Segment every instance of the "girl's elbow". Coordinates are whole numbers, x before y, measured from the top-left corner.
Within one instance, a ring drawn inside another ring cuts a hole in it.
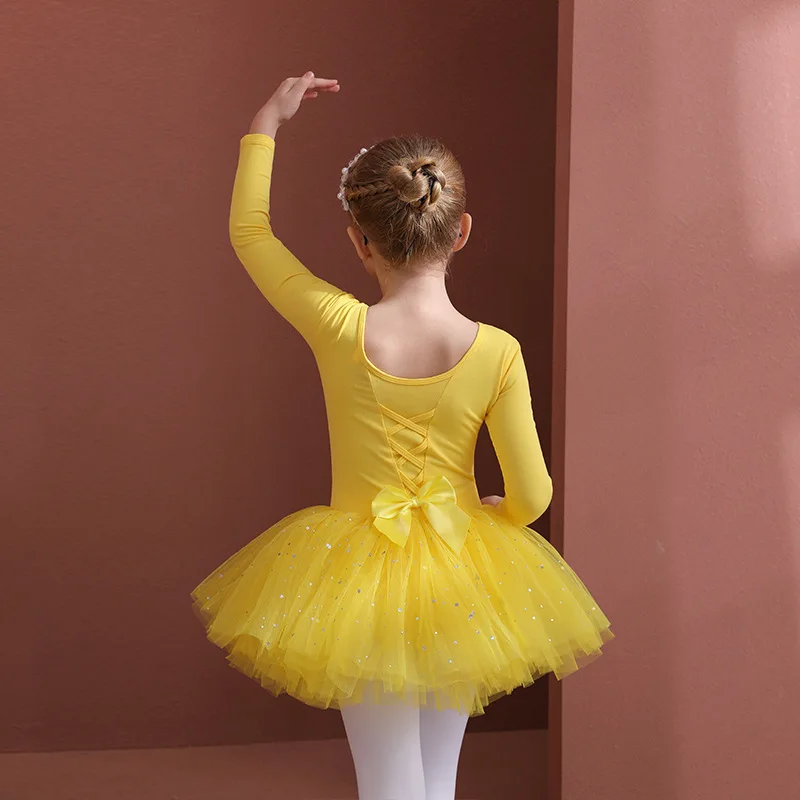
[[[551,503],[553,492],[552,480],[548,477],[547,481],[542,483],[536,490],[523,495],[510,504],[514,522],[521,525],[530,525],[542,516]]]
[[[245,231],[244,226],[232,219],[230,220],[228,231],[230,244],[234,250],[238,255],[245,242]]]

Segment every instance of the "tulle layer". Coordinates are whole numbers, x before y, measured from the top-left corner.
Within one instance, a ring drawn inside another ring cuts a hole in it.
[[[530,529],[513,525],[490,508],[474,512],[464,550],[457,556],[418,516],[404,549],[392,543],[365,518],[320,505],[291,514],[240,549],[192,590],[193,607],[205,626],[208,638],[226,651],[229,664],[277,695],[284,691],[310,706],[339,708],[347,703],[399,701],[482,714],[488,702],[551,672],[561,679],[601,653],[601,645],[613,637],[609,622],[582,582],[546,539]]]

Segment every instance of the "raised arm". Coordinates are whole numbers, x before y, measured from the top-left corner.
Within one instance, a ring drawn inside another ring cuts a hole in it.
[[[517,346],[512,356],[503,378],[498,396],[486,416],[486,423],[503,475],[505,490],[505,496],[497,506],[498,511],[516,524],[528,525],[542,515],[552,499],[552,482],[545,463],[533,415],[528,379],[521,351]]]
[[[249,133],[242,138],[230,212],[229,229],[231,242],[238,257],[261,292],[280,314],[290,322],[313,347],[316,335],[344,304],[354,301],[350,295],[312,274],[274,235],[270,223],[270,192],[276,133],[281,124],[293,116],[303,99],[316,96],[318,90],[333,90],[337,82],[307,76],[285,81],[255,117]]]

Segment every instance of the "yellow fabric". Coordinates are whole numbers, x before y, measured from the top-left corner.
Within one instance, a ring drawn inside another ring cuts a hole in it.
[[[471,348],[453,368],[430,378],[405,379],[389,375],[370,362],[364,350],[365,304],[313,274],[271,233],[269,199],[275,142],[267,135],[249,134],[242,139],[230,213],[230,237],[238,257],[264,296],[300,333],[314,352],[326,396],[332,466],[330,504],[301,510],[280,521],[232,555],[193,590],[192,598],[210,639],[226,650],[230,663],[275,693],[285,691],[313,706],[338,707],[373,695],[481,713],[490,700],[551,671],[561,678],[595,655],[612,635],[608,621],[578,577],[544,538],[527,527],[547,508],[553,491],[535,427],[528,380],[519,342],[499,328],[481,322]],[[482,506],[474,479],[473,458],[478,432],[486,423],[504,476],[505,500],[495,509]]]
[[[456,493],[451,483],[442,475],[423,484],[416,493],[412,494],[398,487],[387,487],[381,490],[373,500],[371,507],[375,527],[395,544],[404,547],[410,534],[414,509],[421,509],[433,531],[440,536],[456,554],[460,553],[470,524],[470,516],[458,507]]]

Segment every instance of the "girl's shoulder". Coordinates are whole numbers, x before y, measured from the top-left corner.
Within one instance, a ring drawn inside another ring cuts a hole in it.
[[[488,350],[494,351],[495,354],[510,357],[521,350],[521,345],[517,338],[504,329],[488,323],[481,323],[481,335]]]

